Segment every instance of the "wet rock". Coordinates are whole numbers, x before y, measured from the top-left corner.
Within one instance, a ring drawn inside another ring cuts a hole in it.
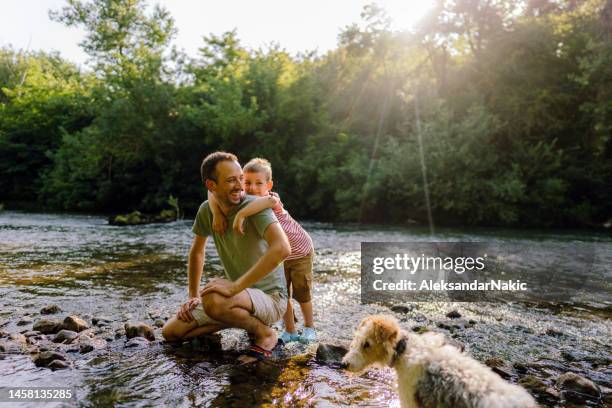
[[[492,357],[485,360],[484,364],[492,368],[495,367],[501,367],[506,365],[505,361],[500,358],[496,357]]]
[[[411,330],[416,333],[421,334],[429,331],[429,330],[426,326],[422,326],[416,325],[417,326],[413,326]]]
[[[16,324],[18,326],[22,326],[30,324],[33,322],[33,319],[27,316],[25,316],[19,320]]]
[[[577,374],[570,372],[566,372],[558,377],[556,384],[561,391],[562,398],[571,402],[578,403],[585,403],[591,401],[598,401],[601,397],[601,391],[599,387],[590,380]]]
[[[408,313],[414,309],[414,306],[410,305],[395,305],[391,307],[390,310],[396,313],[404,314]]]
[[[79,351],[83,354],[96,350],[105,349],[107,346],[107,342],[103,340],[97,339],[93,339],[85,338],[83,339],[79,339]]]
[[[44,315],[49,314],[54,314],[59,313],[63,310],[57,305],[53,304],[53,305],[46,306],[41,309],[40,312],[40,313]]]
[[[59,343],[68,344],[75,340],[79,335],[77,332],[69,330],[64,329],[57,333],[57,334],[53,340],[54,343]]]
[[[104,316],[96,316],[92,318],[92,324],[95,326],[101,327],[104,326],[109,326],[112,322],[113,321],[109,318]]]
[[[44,351],[38,354],[34,360],[35,365],[41,367],[46,367],[52,362],[56,360],[61,360],[65,361],[67,357],[63,354],[55,351]]]
[[[512,369],[505,361],[497,357],[493,357],[485,360],[485,365],[489,366],[492,370],[503,378],[507,380],[513,377],[513,373]]]
[[[160,319],[156,319],[158,320],[155,320],[154,325],[159,328],[163,327],[165,323],[164,320]]]
[[[38,331],[43,334],[54,334],[60,331],[62,327],[62,323],[56,319],[40,319],[34,323],[33,330]]]
[[[62,328],[68,330],[73,331],[77,333],[89,328],[89,326],[84,320],[79,317],[74,315],[70,315],[65,318],[62,325]]]
[[[541,403],[546,405],[555,406],[557,405],[559,398],[559,393],[552,388],[547,386],[542,380],[532,375],[528,375],[518,380],[518,384],[526,389]]]
[[[143,337],[137,336],[139,337],[134,337],[127,341],[125,345],[126,348],[139,348],[148,347],[149,345],[149,340]]]
[[[41,333],[38,331],[30,330],[32,331],[28,331],[24,333],[22,334],[27,338],[35,336],[39,336]]]
[[[152,328],[148,325],[140,322],[135,324],[131,323],[126,323],[124,326],[126,337],[129,339],[137,337],[143,337],[151,341],[155,341],[155,336]]]
[[[57,359],[58,360],[54,360],[47,365],[47,367],[52,369],[55,370],[59,370],[69,368],[69,363],[63,360]]]
[[[123,328],[119,328],[115,330],[115,339],[121,338],[122,337],[126,335],[126,333],[124,329]]]
[[[193,338],[191,342],[192,347],[197,348],[201,348],[210,351],[220,351],[223,349],[222,346],[221,335],[217,333],[213,333],[215,334],[204,335]]]
[[[528,372],[528,369],[526,365],[520,362],[515,362],[514,364],[513,362],[513,367],[515,371],[521,374],[524,374]]]
[[[462,315],[456,310],[452,310],[446,314],[446,317],[453,319],[457,319],[462,317]]]
[[[319,343],[316,351],[316,355],[315,360],[320,364],[338,367],[342,365],[342,359],[348,351],[348,344],[339,344],[323,343]]]

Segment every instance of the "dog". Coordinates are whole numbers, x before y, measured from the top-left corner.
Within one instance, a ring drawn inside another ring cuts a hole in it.
[[[427,332],[423,334],[408,333],[401,331],[398,321],[394,317],[378,315],[365,318],[358,326],[348,351],[342,361],[344,367],[353,372],[360,372],[371,366],[388,366],[396,370],[401,408],[528,408],[537,407],[536,402],[526,390],[519,386],[506,382],[488,367],[463,353],[456,347],[447,343],[444,336],[439,333]]]

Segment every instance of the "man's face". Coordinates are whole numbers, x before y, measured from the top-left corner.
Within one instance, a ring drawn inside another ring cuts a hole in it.
[[[242,185],[244,177],[241,166],[238,162],[225,160],[216,164],[216,182],[211,183],[212,188],[211,190],[217,200],[227,206],[235,206],[241,202],[243,189]]]

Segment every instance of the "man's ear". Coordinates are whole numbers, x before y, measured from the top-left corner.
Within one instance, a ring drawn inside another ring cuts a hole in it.
[[[206,189],[212,192],[213,190],[214,192],[214,187],[216,187],[216,183],[212,180],[210,179],[206,179],[205,184]]]

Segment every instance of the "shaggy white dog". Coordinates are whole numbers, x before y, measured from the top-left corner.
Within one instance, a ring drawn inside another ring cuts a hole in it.
[[[348,352],[343,359],[343,363],[350,371],[359,372],[372,365],[393,367],[396,371],[401,407],[406,408],[418,407],[427,408],[525,408],[537,407],[536,403],[529,393],[520,386],[506,382],[489,368],[463,353],[455,347],[445,342],[444,335],[437,333],[425,333],[421,335],[401,331],[396,319],[389,316],[371,316],[364,319],[358,326]]]

